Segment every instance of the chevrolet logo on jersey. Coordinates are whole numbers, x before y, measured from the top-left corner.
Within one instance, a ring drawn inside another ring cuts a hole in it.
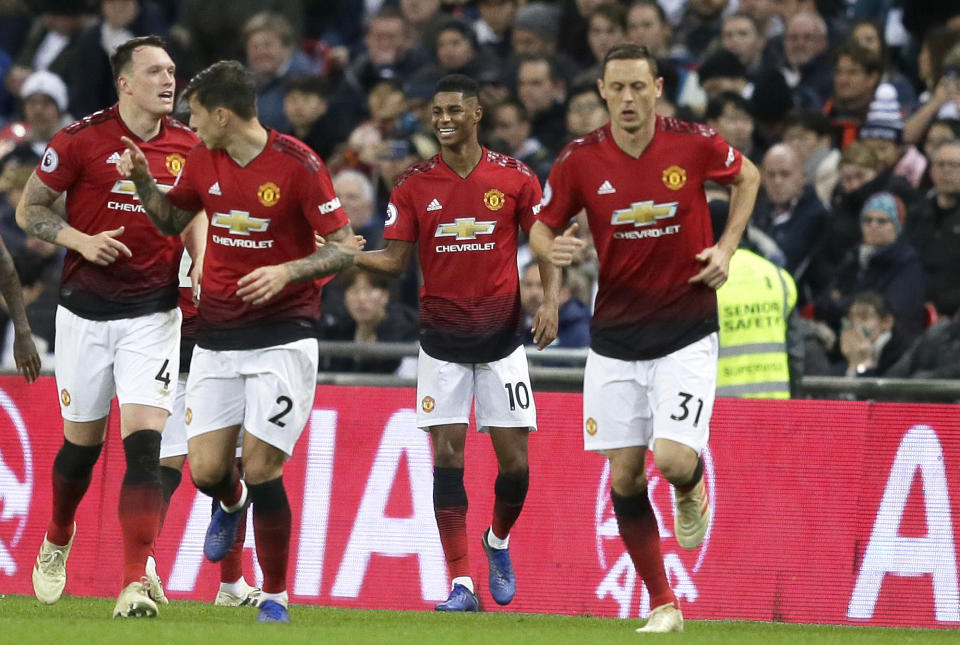
[[[435,235],[435,237],[454,237],[458,240],[476,240],[478,235],[484,235],[493,233],[496,225],[496,221],[478,221],[472,218],[456,218],[453,223],[442,223],[438,225]]]
[[[648,226],[658,220],[675,217],[679,202],[674,202],[659,204],[654,204],[652,200],[632,203],[629,208],[616,210],[613,212],[611,221],[612,225],[632,224],[636,227]]]
[[[122,179],[116,181],[110,192],[116,194],[131,197],[134,202],[139,202],[139,198],[136,192],[135,186],[133,181],[129,179]],[[135,212],[140,213],[145,212],[141,204],[125,201],[107,200],[107,208],[111,210],[117,210],[127,212]],[[157,187],[160,192],[165,194],[172,189],[172,186],[158,184]]]
[[[249,213],[245,211],[232,210],[228,213],[215,213],[210,221],[213,226],[229,229],[232,234],[247,236],[252,232],[262,232],[267,230],[270,220],[268,219],[251,217]]]

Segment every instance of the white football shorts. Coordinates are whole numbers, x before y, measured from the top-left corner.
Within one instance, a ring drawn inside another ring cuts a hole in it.
[[[488,363],[456,363],[439,360],[420,350],[418,368],[417,398],[418,402],[417,425],[423,429],[438,425],[469,423],[471,404],[475,404],[476,421],[479,432],[489,432],[490,427],[525,428],[536,431],[536,410],[525,352],[522,345],[504,358]]]
[[[101,419],[108,415],[113,397],[117,397],[119,405],[136,404],[156,407],[172,411],[176,393],[179,364],[181,313],[178,308],[131,318],[102,321],[95,321],[78,316],[65,307],[58,306],[56,316],[55,371],[62,416],[68,421],[85,422]]]
[[[584,420],[583,433],[585,450],[596,451],[646,445],[652,450],[657,438],[669,439],[688,446],[699,454],[708,442],[710,421],[715,398],[718,351],[718,335],[713,333],[664,357],[646,361],[626,361],[608,357],[589,351],[584,374]]]
[[[315,395],[318,364],[318,345],[316,339],[311,338],[259,349],[214,351],[197,346],[194,351],[187,383],[185,419],[188,439],[209,432],[238,425],[259,439],[291,456],[311,411]]]

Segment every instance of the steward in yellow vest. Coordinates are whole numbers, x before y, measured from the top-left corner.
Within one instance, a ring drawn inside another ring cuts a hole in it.
[[[766,259],[744,248],[735,250],[730,262],[728,280],[717,290],[719,322],[719,354],[717,384],[717,397],[790,398],[790,384],[786,338],[789,316],[796,303],[797,295],[795,282],[788,272]]]

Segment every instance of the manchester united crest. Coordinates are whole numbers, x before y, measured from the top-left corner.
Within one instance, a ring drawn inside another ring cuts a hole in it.
[[[585,424],[586,432],[591,436],[596,434],[598,429],[596,420],[592,417],[586,418]]]
[[[192,410],[191,408],[187,408],[185,412],[185,423],[186,425],[190,425],[192,421]]]
[[[279,186],[272,182],[268,182],[259,186],[257,195],[260,202],[265,206],[269,207],[275,205],[279,200],[281,195]]]
[[[495,188],[489,190],[484,194],[483,201],[487,208],[493,211],[497,211],[503,207],[505,203],[505,196],[503,192]]]
[[[435,400],[430,396],[426,396],[422,399],[421,406],[425,413],[431,413],[435,408]]]
[[[62,389],[60,394],[60,398],[62,403],[65,407],[69,406],[71,402],[71,395],[67,389]]]
[[[185,157],[178,153],[174,153],[167,155],[165,162],[167,170],[173,175],[179,175],[185,162]]]
[[[672,165],[663,171],[662,178],[664,185],[671,190],[679,190],[685,186],[687,178],[685,169],[676,165]]]

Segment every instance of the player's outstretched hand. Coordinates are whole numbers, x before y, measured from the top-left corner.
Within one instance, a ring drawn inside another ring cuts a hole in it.
[[[237,294],[244,302],[248,302],[258,306],[267,302],[284,288],[290,280],[290,274],[288,269],[281,265],[271,265],[257,268],[241,278],[238,282],[239,288]]]
[[[122,226],[117,229],[102,232],[96,235],[88,236],[78,250],[84,258],[88,261],[101,266],[107,266],[115,262],[121,253],[132,258],[132,252],[125,244],[116,239],[124,233],[125,228]]]
[[[36,381],[39,375],[41,367],[41,361],[30,330],[20,333],[16,333],[13,346],[13,353],[17,371],[25,378],[28,383],[32,383]]]
[[[148,163],[144,153],[130,138],[123,136],[121,140],[127,148],[116,165],[119,174],[123,177],[136,179],[149,177],[150,175]]]
[[[696,255],[695,259],[703,265],[703,269],[687,281],[691,284],[700,283],[713,289],[718,289],[727,281],[730,256],[718,246],[714,245],[705,249]]]
[[[575,221],[563,234],[554,238],[550,251],[549,259],[555,266],[569,266],[573,261],[579,250],[585,246],[586,242],[582,239],[575,236],[579,226]]]
[[[558,308],[542,304],[538,309],[535,315],[532,330],[533,340],[540,351],[552,343],[556,337],[558,332]]]

